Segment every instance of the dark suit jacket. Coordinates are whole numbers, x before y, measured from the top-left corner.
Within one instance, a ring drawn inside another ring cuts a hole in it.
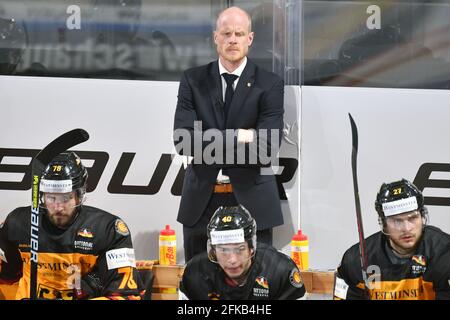
[[[247,64],[237,84],[226,123],[224,117],[221,77],[219,74],[218,61],[211,62],[207,65],[190,69],[184,72],[181,79],[178,94],[178,101],[175,114],[174,125],[174,130],[185,129],[191,136],[190,144],[193,146],[194,121],[201,121],[202,130],[217,129],[222,136],[225,145],[228,140],[224,129],[276,129],[279,133],[277,141],[278,147],[281,143],[284,111],[283,102],[284,85],[283,80],[273,73],[261,69],[248,59]],[[177,220],[185,226],[193,226],[200,218],[210,199],[219,170],[223,168],[223,174],[228,175],[233,187],[233,192],[238,202],[248,209],[257,222],[258,229],[262,230],[283,224],[283,220],[278,190],[274,175],[261,175],[260,170],[262,166],[261,162],[249,164],[247,155],[245,164],[208,164],[198,161],[195,156],[191,164],[187,167],[183,184],[182,196]],[[182,150],[184,138],[178,138],[174,131],[174,141],[178,154],[194,156],[194,146],[191,151],[186,148]],[[236,148],[230,149],[223,148],[224,158],[231,152],[236,153]],[[211,142],[204,142],[201,147],[202,151]],[[263,135],[258,135],[257,139],[263,139]],[[268,140],[270,149],[270,134]]]

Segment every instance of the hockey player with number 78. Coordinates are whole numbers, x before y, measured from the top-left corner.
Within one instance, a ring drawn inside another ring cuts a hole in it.
[[[118,217],[100,209],[84,205],[87,179],[88,174],[79,157],[73,152],[63,152],[54,158],[45,168],[40,180],[39,197],[39,215],[42,216],[39,231],[36,291],[37,299],[115,299],[140,299],[143,292],[143,286],[135,265],[134,252],[130,232],[125,222]],[[21,207],[10,212],[0,230],[0,283],[14,283],[19,281],[16,299],[30,299],[31,250],[30,245],[31,232],[30,207]]]

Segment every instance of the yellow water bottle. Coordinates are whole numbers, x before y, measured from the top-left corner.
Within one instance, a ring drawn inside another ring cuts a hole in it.
[[[303,234],[301,230],[298,230],[298,233],[293,236],[291,243],[291,258],[296,264],[300,270],[307,270],[309,267],[309,242],[307,236]]]
[[[165,229],[161,230],[159,237],[159,265],[176,265],[176,235],[174,230],[170,229],[170,225],[166,225]],[[171,294],[177,294],[177,288],[171,288],[160,288],[160,293]]]
[[[176,235],[174,230],[170,229],[170,225],[165,225],[165,229],[161,230],[159,238],[159,265],[176,265]]]

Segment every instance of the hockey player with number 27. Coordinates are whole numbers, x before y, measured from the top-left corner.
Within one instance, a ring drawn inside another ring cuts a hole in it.
[[[334,293],[334,299],[408,300],[450,299],[450,236],[438,228],[427,224],[428,218],[428,212],[424,204],[424,197],[418,188],[407,180],[402,180],[382,185],[376,198],[375,206],[381,231],[365,239],[365,244],[367,256],[367,285],[363,280],[359,255],[359,244],[354,245],[346,251],[337,272]]]
[[[46,167],[40,180],[39,209],[42,220],[39,233],[37,275],[37,299],[140,299],[143,292],[143,286],[135,265],[134,251],[129,229],[123,220],[109,213],[94,207],[83,205],[86,191],[87,171],[80,159],[74,152],[63,152],[54,158]],[[19,281],[16,299],[26,299],[30,297],[30,207],[21,207],[10,212],[0,230],[0,283],[14,283]]]

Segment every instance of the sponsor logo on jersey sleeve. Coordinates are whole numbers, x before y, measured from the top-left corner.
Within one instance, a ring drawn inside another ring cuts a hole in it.
[[[117,232],[118,233],[124,236],[128,236],[130,233],[128,228],[124,221],[120,219],[117,219],[115,223],[115,229]]]
[[[338,277],[336,277],[336,279],[334,291],[334,295],[338,298],[342,299],[346,299],[347,293],[349,287],[344,280]]]
[[[298,269],[296,268],[294,268],[291,272],[289,277],[291,285],[297,288],[301,288],[303,285],[303,283],[302,278]]]
[[[119,249],[115,249],[107,251],[105,255],[106,255],[107,265],[109,270],[115,269],[128,266],[131,267],[136,267],[136,265],[134,249],[130,248],[121,248]]]

